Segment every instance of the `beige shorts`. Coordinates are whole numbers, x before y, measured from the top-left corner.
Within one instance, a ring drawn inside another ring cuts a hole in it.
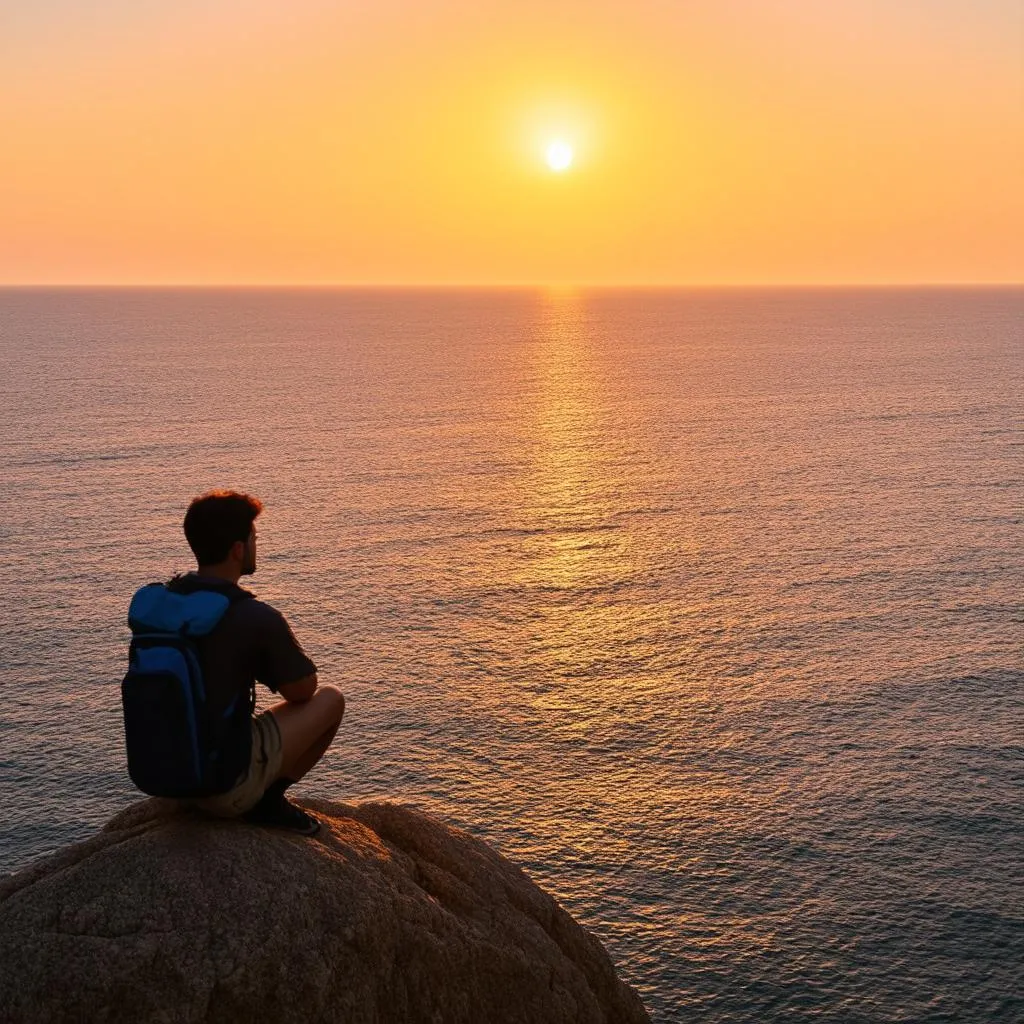
[[[234,788],[225,793],[192,801],[194,805],[211,814],[221,817],[231,817],[239,815],[252,808],[259,800],[268,786],[279,776],[282,762],[282,746],[280,732],[276,721],[271,711],[263,711],[252,718],[252,747],[250,763],[247,771]]]

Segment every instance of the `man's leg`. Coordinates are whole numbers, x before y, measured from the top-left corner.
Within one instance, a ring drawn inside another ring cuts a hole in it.
[[[246,813],[245,818],[251,822],[283,828],[308,836],[314,835],[321,827],[318,820],[286,799],[285,790],[305,775],[322,757],[336,734],[344,712],[344,697],[337,687],[325,684],[316,690],[310,700],[302,702],[286,701],[273,705],[269,710],[273,715],[281,737],[282,757],[278,776],[267,788],[259,802]]]
[[[280,733],[282,745],[282,759],[279,777],[294,782],[302,778],[323,756],[338,730],[344,713],[345,703],[343,694],[337,687],[327,684],[317,688],[310,700],[302,703],[285,701],[277,703],[270,708]]]

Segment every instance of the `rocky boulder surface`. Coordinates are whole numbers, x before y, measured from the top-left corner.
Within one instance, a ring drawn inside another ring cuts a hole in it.
[[[619,979],[603,946],[517,868],[484,843],[413,808],[384,803],[344,804],[311,800],[303,803],[321,817],[324,827],[313,839],[198,816],[168,801],[146,800],[117,815],[100,834],[0,881],[0,1019],[21,1022],[344,1022],[350,1024],[628,1024],[650,1020],[637,994]]]

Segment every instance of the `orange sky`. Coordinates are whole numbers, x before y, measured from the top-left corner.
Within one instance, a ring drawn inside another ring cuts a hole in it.
[[[659,284],[1021,282],[1024,276],[1024,8],[1015,0],[548,0],[415,0],[289,0],[181,0],[177,3],[0,0],[0,283],[502,284],[521,283]],[[557,175],[544,164],[544,147],[557,136],[574,146],[574,165]]]

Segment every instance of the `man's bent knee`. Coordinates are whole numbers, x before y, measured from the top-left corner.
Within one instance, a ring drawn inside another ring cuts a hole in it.
[[[314,745],[323,735],[337,731],[344,711],[345,702],[341,690],[329,683],[318,687],[310,700],[301,703],[280,702],[269,709],[274,715],[281,738],[285,763],[291,762],[300,754]]]
[[[345,699],[341,690],[333,684],[325,684],[318,687],[316,696],[330,716],[332,723],[340,723],[344,714],[345,706]]]

